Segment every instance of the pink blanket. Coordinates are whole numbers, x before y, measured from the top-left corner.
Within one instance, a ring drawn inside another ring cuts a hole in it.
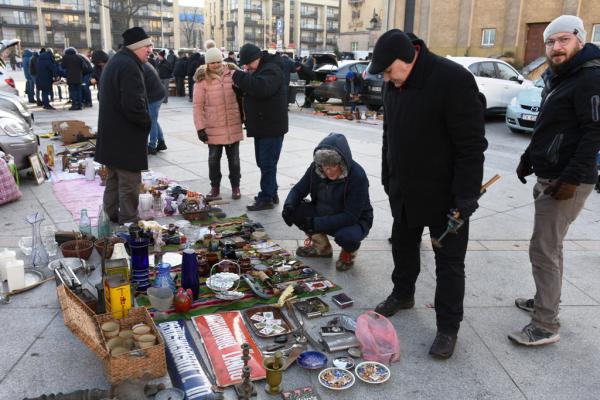
[[[53,190],[56,197],[72,215],[75,222],[79,222],[81,211],[83,209],[87,209],[87,212],[93,226],[97,225],[97,219],[99,212],[99,208],[102,203],[104,190],[104,186],[100,186],[100,178],[98,177],[93,181],[89,181],[82,177],[82,179],[68,180],[53,183]]]

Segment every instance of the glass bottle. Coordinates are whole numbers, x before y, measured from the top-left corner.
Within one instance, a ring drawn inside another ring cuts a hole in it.
[[[43,222],[45,218],[40,213],[36,212],[36,213],[30,215],[26,218],[27,222],[31,224],[32,228],[32,240],[31,263],[32,267],[46,267],[49,261],[49,257],[44,246],[41,236],[41,231],[40,231],[42,220]]]
[[[84,236],[87,235],[91,235],[91,222],[87,212],[87,209],[82,209],[81,212],[79,226],[79,230]]]
[[[129,243],[131,257],[132,279],[133,285],[140,291],[145,291],[150,286],[149,279],[149,262],[148,253],[149,239],[141,237],[130,236]]]
[[[162,262],[157,265],[157,274],[152,286],[158,288],[164,287],[170,289],[173,293],[176,288],[175,283],[170,273],[171,269],[171,264]]]
[[[98,225],[97,227],[98,231],[98,239],[105,238],[109,238],[112,234],[110,223],[108,216],[105,212],[101,204],[99,208]]]
[[[165,207],[163,211],[166,216],[170,216],[174,214],[175,212],[175,210],[172,204],[172,198],[168,197],[167,197],[165,201],[166,203]]]
[[[182,268],[181,287],[185,289],[191,289],[193,294],[193,299],[197,299],[199,294],[199,285],[198,264],[196,256],[194,249],[186,248],[183,252],[182,264]]]

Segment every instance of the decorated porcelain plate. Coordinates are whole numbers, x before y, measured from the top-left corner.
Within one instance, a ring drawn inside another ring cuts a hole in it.
[[[323,370],[319,374],[319,383],[323,386],[329,389],[336,390],[344,390],[352,387],[355,382],[355,378],[351,371],[339,368],[328,368]]]
[[[324,368],[327,364],[327,359],[326,355],[320,352],[316,351],[305,351],[299,355],[297,361],[300,366],[307,369],[317,369]]]
[[[368,362],[363,362],[357,365],[355,372],[358,378],[366,383],[379,384],[383,383],[389,380],[391,374],[389,368],[383,364],[377,362],[371,361],[366,361]]]

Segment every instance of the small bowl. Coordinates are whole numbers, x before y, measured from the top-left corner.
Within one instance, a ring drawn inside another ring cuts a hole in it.
[[[113,321],[110,321],[103,323],[101,327],[105,337],[110,338],[117,336],[119,333],[119,325],[117,322]]]
[[[64,257],[74,257],[81,258],[87,261],[90,257],[93,249],[93,242],[88,240],[71,240],[64,243],[60,246],[61,251]]]
[[[124,345],[125,339],[124,339],[120,337],[116,336],[117,337],[113,337],[107,341],[107,346],[109,350],[113,350],[114,348],[121,347],[125,347]]]
[[[133,334],[134,335],[132,330],[123,330],[119,332],[118,336],[124,339],[129,339],[133,338]]]
[[[147,294],[152,307],[159,311],[165,311],[171,308],[173,302],[174,294],[169,288],[161,287],[159,288],[151,287],[147,289]]]
[[[126,240],[122,238],[118,237],[112,237],[108,239],[109,240],[109,244],[106,257],[107,259],[111,258],[112,254],[113,254],[114,246],[117,243],[126,243]],[[102,257],[104,252],[105,243],[107,242],[107,239],[99,239],[94,242],[94,246],[100,256]]]
[[[115,357],[129,352],[130,350],[124,347],[116,347],[110,351],[111,355],[111,356]]]
[[[143,349],[146,348],[153,346],[156,344],[156,339],[155,335],[149,334],[144,334],[146,335],[141,335],[137,341],[136,341],[138,346]]]
[[[145,334],[149,334],[151,330],[152,329],[148,326],[144,324],[139,324],[135,326],[132,329],[134,336],[141,336]]]

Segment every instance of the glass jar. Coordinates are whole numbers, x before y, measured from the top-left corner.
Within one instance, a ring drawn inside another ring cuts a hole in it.
[[[174,292],[176,288],[175,283],[170,273],[171,269],[171,264],[162,262],[157,265],[157,271],[156,269],[157,274],[152,286],[158,288],[164,287],[169,289]]]

